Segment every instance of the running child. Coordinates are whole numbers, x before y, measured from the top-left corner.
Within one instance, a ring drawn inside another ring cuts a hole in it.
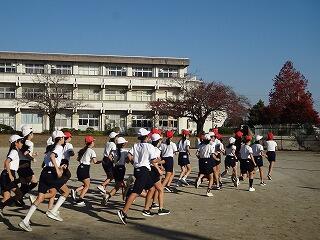
[[[64,133],[61,131],[54,131],[52,134],[52,139],[54,144],[47,147],[46,153],[44,159],[44,167],[41,173],[38,188],[38,195],[36,199],[32,204],[27,214],[23,220],[18,224],[22,229],[29,232],[33,230],[30,225],[30,220],[32,216],[38,207],[45,199],[49,199],[56,194],[56,187],[58,180],[62,176],[65,165],[60,165],[63,155],[63,149],[62,145],[64,142]],[[59,209],[66,199],[66,196],[61,195],[58,200],[56,204],[52,209],[53,210],[48,210],[46,214],[48,217],[58,221],[63,221],[59,214]]]
[[[105,172],[107,176],[107,178],[101,185],[97,186],[101,193],[106,194],[106,188],[107,186],[113,179],[114,166],[113,162],[109,157],[111,152],[116,150],[116,145],[115,143],[118,135],[119,134],[115,132],[111,132],[109,135],[109,141],[106,143],[104,151],[104,156],[102,161],[102,165]]]
[[[178,164],[181,168],[181,172],[179,178],[179,182],[180,182],[186,185],[189,185],[187,181],[186,180],[188,176],[191,172],[191,167],[189,159],[190,153],[190,145],[189,134],[190,134],[188,130],[183,130],[182,133],[182,137],[178,143],[178,149],[179,153],[178,158]]]
[[[22,194],[17,184],[16,173],[18,169],[19,165],[19,152],[23,145],[23,137],[17,135],[13,135],[9,138],[10,146],[9,151],[6,159],[4,162],[4,169],[1,173],[0,184],[1,182],[1,188],[3,192],[3,197],[0,203],[0,217],[3,218],[3,211],[4,207],[22,198]],[[15,196],[11,197],[11,191],[15,192]]]
[[[94,150],[93,151],[94,143],[95,139],[91,136],[86,136],[85,139],[85,147],[80,150],[79,149],[77,160],[78,160],[80,164],[77,169],[77,175],[78,181],[80,181],[84,184],[79,187],[76,190],[72,189],[72,197],[74,201],[75,201],[77,206],[82,207],[86,206],[85,202],[84,201],[84,197],[89,189],[90,185],[90,166],[92,161],[94,164],[98,164],[102,162],[101,161],[97,161],[96,158],[96,154]],[[78,200],[77,198],[77,194],[80,193]]]
[[[225,152],[226,155],[225,160],[225,167],[226,169],[224,173],[221,174],[224,175],[227,173],[228,168],[232,167],[232,174],[231,178],[233,183],[235,187],[238,187],[239,185],[239,180],[237,176],[237,163],[236,148],[235,143],[236,139],[234,137],[230,137],[229,139],[229,143],[226,147]]]
[[[263,137],[259,135],[257,135],[256,138],[256,140],[252,146],[251,145],[253,152],[253,156],[259,170],[260,178],[260,184],[261,186],[265,186],[266,185],[264,181],[263,170],[263,162],[264,150],[262,145],[261,144],[261,140]]]
[[[267,153],[266,153],[268,161],[269,161],[269,167],[268,174],[267,176],[269,180],[272,180],[272,176],[271,178],[273,168],[276,160],[276,156],[277,144],[273,139],[274,139],[273,133],[271,132],[270,131],[267,135],[267,139],[266,143],[267,147]]]

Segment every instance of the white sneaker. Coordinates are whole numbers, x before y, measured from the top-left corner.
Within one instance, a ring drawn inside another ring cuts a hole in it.
[[[238,187],[240,184],[239,178],[236,178],[236,186]]]
[[[62,222],[63,220],[59,214],[57,213],[59,212],[55,213],[54,213],[50,210],[49,209],[46,213],[47,216],[52,219],[58,221]]]
[[[181,181],[182,183],[188,186],[189,186],[188,181],[187,183],[186,179],[182,178]]]
[[[76,205],[77,206],[81,207],[85,207],[86,205],[84,201],[79,201],[81,202],[77,202]]]
[[[32,230],[31,226],[29,225],[31,224],[27,224],[23,221],[22,220],[19,224],[19,228],[20,227],[24,230],[28,232],[31,232]]]
[[[166,192],[171,193],[172,192],[170,188],[166,186],[165,185],[164,189]]]
[[[261,182],[260,185],[261,186],[266,186],[266,183],[265,182]]]
[[[32,205],[35,201],[36,201],[37,197],[33,195],[30,194],[29,197],[29,199]]]
[[[198,178],[196,182],[196,188],[198,188],[200,186],[201,182],[201,178]]]
[[[73,200],[76,201],[76,191],[73,189],[71,189],[71,195]]]
[[[250,192],[254,192],[255,190],[255,188],[251,187],[250,187],[248,191]]]
[[[212,197],[214,195],[210,192],[208,192],[205,194],[209,197]]]
[[[98,189],[101,193],[106,194],[106,192],[105,188],[101,185],[97,186]]]

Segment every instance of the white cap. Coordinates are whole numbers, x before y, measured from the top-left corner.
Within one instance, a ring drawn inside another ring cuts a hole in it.
[[[258,141],[262,139],[264,137],[260,135],[257,135],[256,137],[256,141]]]
[[[152,133],[151,140],[153,141],[157,141],[162,138],[161,137],[159,134],[155,133],[153,135]]]
[[[52,142],[52,137],[49,137],[46,143],[47,143],[47,146],[54,144],[53,140]]]
[[[15,142],[20,139],[22,139],[24,138],[20,136],[15,134],[15,135],[10,136],[9,141],[11,143]]]
[[[33,129],[31,128],[22,128],[22,133],[23,137],[27,136],[28,135],[32,132],[33,132]]]
[[[25,129],[31,129],[33,128],[26,124],[22,125],[21,126],[21,131],[23,131]]]
[[[208,134],[210,137],[215,136],[215,133],[213,132],[209,132]]]
[[[204,138],[207,140],[211,140],[211,136],[208,132],[208,134],[205,134]]]
[[[229,140],[230,145],[231,144],[235,143],[236,139],[234,137],[230,137]]]
[[[146,136],[151,132],[143,128],[140,128],[138,131],[138,135],[141,136]]]
[[[63,132],[59,130],[55,130],[52,134],[52,138],[53,142],[57,137],[65,137],[64,133]]]
[[[112,132],[109,134],[109,138],[114,138],[119,134],[115,132]]]
[[[121,144],[129,142],[124,138],[122,137],[118,137],[117,142],[116,140],[117,144]]]

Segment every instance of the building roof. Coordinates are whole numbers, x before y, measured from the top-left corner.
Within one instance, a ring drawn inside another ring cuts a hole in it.
[[[136,56],[128,56],[106,55],[77,54],[53,53],[45,53],[23,52],[14,52],[0,51],[0,60],[21,60],[44,61],[48,61],[71,62],[104,63],[127,64],[163,65],[189,66],[189,58],[158,57]]]

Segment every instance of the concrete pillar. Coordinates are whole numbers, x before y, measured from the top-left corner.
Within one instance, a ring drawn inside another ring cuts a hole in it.
[[[156,67],[154,69],[154,77],[158,77],[159,75],[159,69],[160,68]]]
[[[21,111],[16,111],[15,116],[15,129],[17,130],[21,130],[20,128],[22,124],[22,115]]]
[[[159,122],[160,118],[159,120],[159,114],[155,114],[153,118],[153,127],[158,128],[159,128]]]
[[[107,75],[107,70],[105,66],[101,66],[100,73],[100,75],[104,76]]]
[[[22,98],[22,87],[21,86],[17,86],[16,91],[15,89],[15,94],[16,98]]]
[[[132,76],[133,75],[132,68],[133,67],[128,66],[127,69],[127,76]]]
[[[16,67],[16,72],[19,73],[24,73],[24,69],[22,63],[18,63]]]
[[[105,88],[102,88],[101,91],[101,99],[100,97],[101,100],[105,100]]]
[[[43,115],[42,124],[42,131],[47,130],[49,130],[49,116],[46,114]]]
[[[73,65],[72,68],[72,74],[78,74],[79,73],[79,69],[78,65]]]
[[[130,128],[132,128],[132,113],[130,112],[126,117],[126,130]]]
[[[132,101],[132,91],[130,88],[126,93],[126,99],[124,100],[128,101]]]
[[[50,64],[46,64],[44,67],[44,72],[48,74],[51,74],[51,65]]]
[[[76,113],[73,113],[71,117],[71,127],[77,130],[78,130],[79,119],[79,115],[76,111]]]
[[[106,123],[105,125],[106,122],[105,113],[101,113],[100,117],[99,121],[100,119],[100,124],[99,122],[100,127],[100,131],[105,131],[105,127]]]

